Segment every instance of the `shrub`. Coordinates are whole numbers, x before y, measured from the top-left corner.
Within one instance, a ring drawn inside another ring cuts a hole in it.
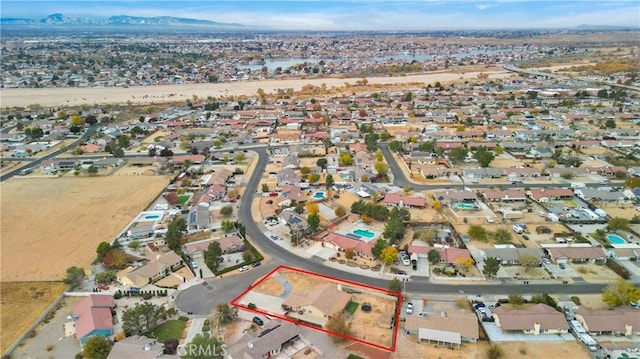
[[[258,307],[253,303],[249,303],[247,307],[250,309],[255,309]]]
[[[210,326],[208,325],[203,325],[202,330],[202,332],[209,332],[210,330]]]
[[[571,296],[571,300],[577,305],[581,305],[581,301],[580,301],[579,297],[575,296]]]
[[[499,359],[504,357],[504,352],[502,348],[496,344],[492,344],[488,349],[486,353],[488,358],[491,359]]]
[[[119,290],[115,292],[114,295],[114,299],[118,299],[122,298],[123,295],[121,291]]]
[[[189,318],[184,316],[180,316],[178,319],[178,320],[186,322],[190,319]]]
[[[53,350],[54,349],[54,345],[49,345],[47,346],[46,346],[45,350],[49,352]]]
[[[152,295],[153,294],[147,291],[142,294],[142,298],[145,300],[147,300],[151,299]]]
[[[204,325],[210,325],[210,320],[209,319],[205,319],[204,321]]]
[[[177,312],[178,311],[174,308],[171,308],[167,309],[167,314],[170,316],[174,316]]]
[[[623,278],[625,279],[629,279],[630,275],[627,269],[623,267],[614,260],[610,258],[608,258],[605,264],[617,274]]]

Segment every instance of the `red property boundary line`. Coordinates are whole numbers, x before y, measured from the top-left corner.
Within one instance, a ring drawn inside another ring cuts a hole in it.
[[[323,332],[327,334],[344,338],[356,342],[368,345],[380,349],[391,352],[395,352],[397,341],[397,336],[399,328],[400,316],[400,312],[402,305],[402,293],[391,291],[359,283],[337,278],[283,265],[280,265],[274,269],[231,301],[232,305],[247,311],[276,318],[309,328]],[[261,310],[257,308],[253,309],[237,302],[250,291],[281,269],[285,269],[330,280],[335,282],[339,282],[365,288],[396,297],[397,301],[392,339],[392,346],[388,347],[384,346],[357,338],[334,332],[299,321],[269,312]]]

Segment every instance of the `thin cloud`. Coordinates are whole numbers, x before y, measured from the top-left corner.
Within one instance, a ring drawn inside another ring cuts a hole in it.
[[[477,4],[476,3],[475,8],[481,10],[485,10],[492,7],[496,6],[497,5],[485,4]]]

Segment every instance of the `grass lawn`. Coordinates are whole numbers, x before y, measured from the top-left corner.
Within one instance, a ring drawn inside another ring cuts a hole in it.
[[[189,199],[190,197],[190,195],[180,195],[178,199],[178,204],[181,205],[185,204]]]
[[[350,315],[353,315],[359,306],[359,303],[355,302],[350,302],[347,307],[346,310]]]
[[[158,342],[163,342],[169,339],[176,339],[180,340],[185,326],[186,322],[179,320],[170,320],[160,325],[150,332],[146,333],[145,336],[152,338],[156,338]]]

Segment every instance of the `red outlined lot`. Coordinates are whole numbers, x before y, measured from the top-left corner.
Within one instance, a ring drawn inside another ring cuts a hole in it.
[[[292,323],[323,332],[327,334],[344,338],[356,342],[365,344],[380,349],[392,352],[396,350],[396,344],[402,299],[402,295],[399,293],[359,283],[341,279],[287,266],[278,266],[273,270],[231,301],[232,305],[247,311],[291,322]],[[327,330],[278,313],[267,311],[258,307],[250,309],[247,305],[240,303],[241,299],[280,270],[287,270],[327,280],[339,284],[344,284],[367,291],[385,295],[396,299],[395,311],[392,316],[393,318],[393,327],[389,329],[391,333],[391,346],[385,346],[380,344],[365,340],[365,338],[356,338]]]

